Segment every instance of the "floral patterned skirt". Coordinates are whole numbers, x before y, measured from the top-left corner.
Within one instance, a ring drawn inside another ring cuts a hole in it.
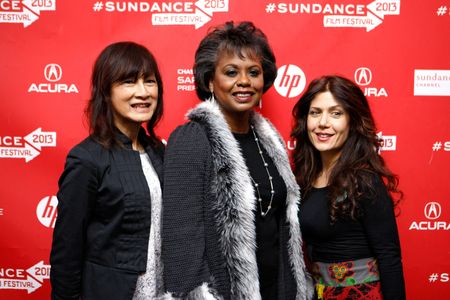
[[[378,300],[383,299],[380,286],[378,266],[376,260],[372,258],[366,258],[357,260],[333,263],[314,262],[313,267],[313,274],[316,284],[316,290],[318,299],[331,300],[363,299]]]

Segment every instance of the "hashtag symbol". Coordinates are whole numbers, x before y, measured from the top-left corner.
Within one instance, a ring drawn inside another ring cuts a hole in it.
[[[446,6],[440,6],[437,11],[437,15],[440,16],[441,16],[445,15],[448,9]]]
[[[429,282],[432,283],[436,282],[438,278],[438,274],[436,273],[434,273],[430,275],[429,278]]]
[[[93,7],[93,10],[96,12],[101,11],[103,7],[103,2],[99,1],[95,3]]]
[[[441,149],[442,145],[442,143],[440,142],[435,142],[433,145],[432,150],[435,151],[439,151]]]
[[[270,13],[274,12],[276,7],[275,3],[270,3],[268,4],[267,4],[266,8],[266,12],[269,13]]]

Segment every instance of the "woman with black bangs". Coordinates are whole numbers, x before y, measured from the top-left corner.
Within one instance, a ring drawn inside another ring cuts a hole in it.
[[[143,46],[130,42],[120,42],[107,46],[96,60],[93,71],[91,96],[86,109],[86,115],[90,128],[90,136],[73,148],[68,155],[64,171],[59,180],[58,203],[58,216],[55,226],[50,260],[51,268],[52,299],[110,300],[115,299],[153,299],[163,290],[160,250],[161,179],[164,147],[153,130],[163,114],[163,87],[159,71],[153,55]],[[141,126],[146,122],[146,130]]]

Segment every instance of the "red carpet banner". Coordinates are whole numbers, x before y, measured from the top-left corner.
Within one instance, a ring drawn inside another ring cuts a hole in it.
[[[156,131],[161,138],[166,140],[174,128],[185,121],[185,112],[197,103],[192,70],[195,50],[209,28],[230,20],[251,20],[266,33],[277,58],[278,76],[273,86],[263,97],[261,111],[282,133],[288,149],[292,150],[294,143],[289,137],[292,121],[291,110],[311,80],[324,74],[339,74],[354,80],[369,98],[383,145],[381,153],[393,171],[399,175],[401,188],[405,194],[397,219],[400,235],[408,299],[445,299],[450,291],[450,64],[450,0],[433,1],[395,0],[306,0],[259,0],[100,1],[26,0],[0,0],[0,295],[0,299],[49,299],[51,287],[49,280],[50,267],[49,256],[53,229],[57,215],[57,185],[68,151],[88,134],[82,112],[89,97],[90,77],[94,60],[103,48],[114,42],[127,40],[143,44],[153,52],[159,64],[164,84],[165,114]]]

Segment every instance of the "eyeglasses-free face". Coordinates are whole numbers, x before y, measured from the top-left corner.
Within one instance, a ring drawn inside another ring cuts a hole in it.
[[[114,122],[118,129],[125,133],[129,132],[130,128],[135,128],[141,126],[142,123],[149,121],[152,117],[157,105],[158,99],[158,86],[154,75],[145,78],[141,77],[137,79],[132,78],[119,82],[113,84],[111,90],[111,99],[114,117]]]
[[[232,54],[224,52],[219,57],[213,78],[209,84],[210,91],[214,93],[216,100],[219,104],[226,119],[233,118],[237,115],[249,113],[259,102],[262,96],[263,92],[264,83],[262,66],[260,60],[245,53],[243,57],[239,57],[236,53]]]
[[[350,131],[349,116],[347,112],[343,108],[329,91],[317,94],[310,104],[307,120],[307,127],[309,139],[315,148],[321,153],[323,158],[325,154],[330,159],[334,160],[339,157],[342,147],[347,139]]]

